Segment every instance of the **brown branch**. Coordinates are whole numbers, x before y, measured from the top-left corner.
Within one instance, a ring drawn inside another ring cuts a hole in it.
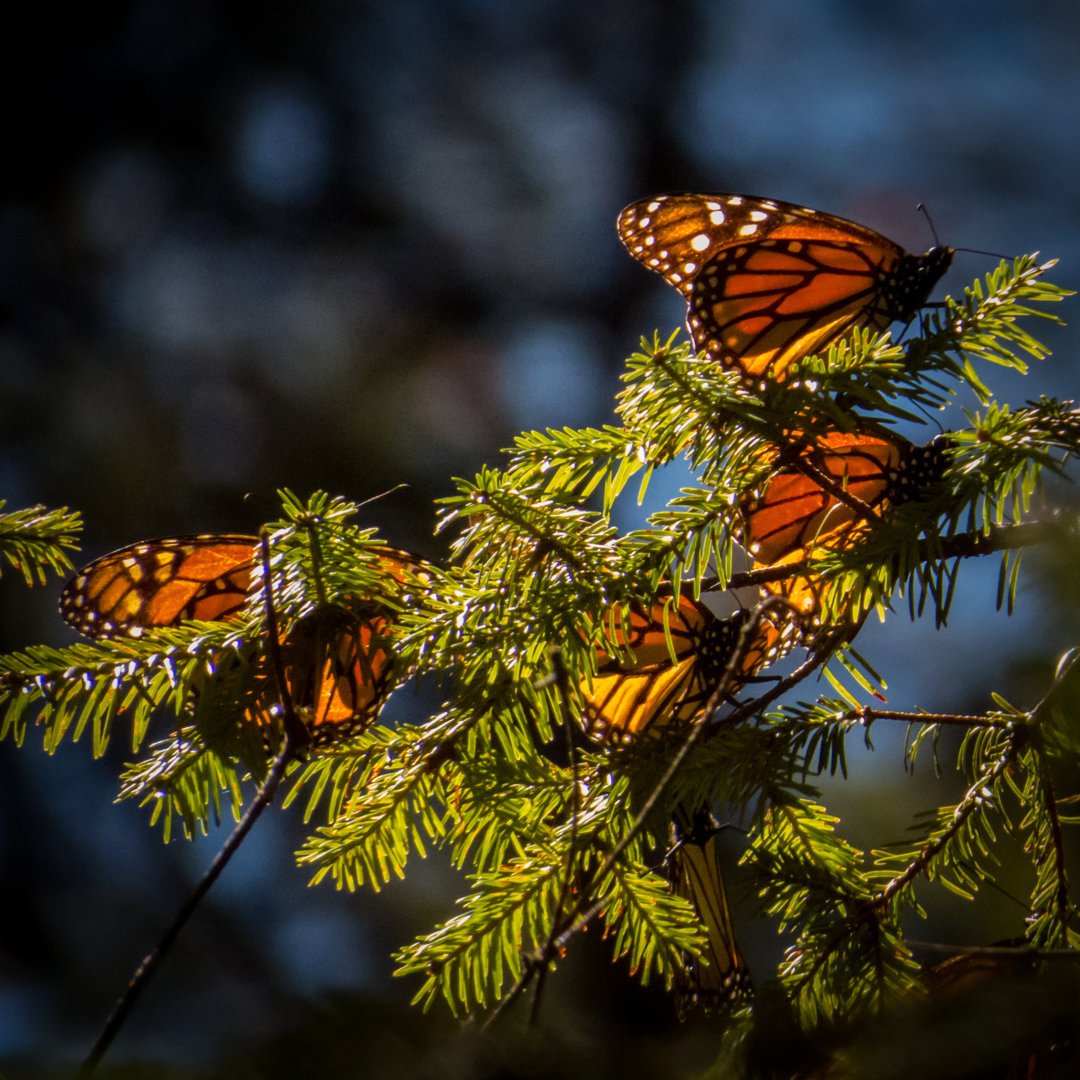
[[[271,801],[292,756],[292,749],[287,739],[250,806],[213,860],[210,866],[150,953],[141,962],[106,1020],[102,1031],[80,1069],[79,1075],[88,1076],[93,1073],[143,991],[182,929],[225,867],[262,812]]]
[[[860,720],[868,724],[880,719],[901,721],[911,723],[947,725],[969,727],[1008,727],[1015,723],[1015,718],[995,717],[984,715],[944,714],[880,710],[867,706],[857,710],[851,710],[841,715],[840,720]]]
[[[887,907],[897,893],[927,869],[933,860],[953,837],[957,834],[969,817],[985,803],[985,789],[1013,764],[1017,749],[1014,741],[1008,752],[985,774],[980,776],[954,811],[949,828],[938,837],[927,843],[901,874],[891,880],[884,890],[870,901],[871,908],[878,910]]]
[[[931,541],[926,539],[918,543],[918,561],[924,562],[936,559],[944,560],[976,557],[1003,550],[1013,550],[1047,542],[1060,532],[1057,523],[1036,521],[1004,526],[994,526],[987,533],[967,532]],[[759,586],[797,576],[806,576],[816,560],[804,559],[800,561],[737,572],[723,581],[715,576],[701,578],[701,590],[738,589]]]

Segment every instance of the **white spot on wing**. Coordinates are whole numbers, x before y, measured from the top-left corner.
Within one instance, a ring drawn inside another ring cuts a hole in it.
[[[699,252],[707,250],[711,243],[711,240],[708,234],[700,233],[692,239],[690,245],[694,250]]]

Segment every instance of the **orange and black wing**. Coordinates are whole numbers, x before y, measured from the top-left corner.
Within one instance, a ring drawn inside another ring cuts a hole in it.
[[[631,607],[626,623],[619,607],[610,613],[609,635],[613,650],[597,654],[597,674],[580,687],[586,702],[588,732],[592,738],[628,741],[652,725],[691,720],[699,716],[725,677],[725,697],[734,697],[763,665],[777,659],[786,645],[786,634],[769,619],[761,619],[753,641],[743,642],[740,638],[749,613],[742,610],[726,618],[718,617],[702,603],[684,595],[677,599],[658,600],[647,613],[641,607]]]
[[[349,603],[347,607],[334,605],[315,612],[299,621],[291,628],[280,648],[291,703],[317,740],[330,740],[361,732],[376,715],[396,683],[393,647],[393,625],[374,605]],[[265,657],[259,660],[259,681],[264,687],[261,704],[249,713],[249,719],[261,723],[278,702],[278,694]]]
[[[335,737],[340,729],[358,733],[376,715],[401,675],[396,667],[393,646],[395,626],[391,613],[376,599],[347,598],[345,609],[339,609],[337,629],[327,637],[315,655],[324,658],[315,689],[310,695],[311,719],[317,738]],[[406,589],[425,580],[425,563],[408,553],[384,547],[377,551],[379,567],[394,584],[392,588]],[[297,677],[290,674],[290,687]]]
[[[831,432],[819,438],[813,446],[800,451],[801,463],[784,467],[769,478],[760,494],[745,497],[741,503],[742,526],[739,538],[755,560],[754,568],[776,567],[852,547],[887,509],[924,496],[945,474],[947,436],[941,436],[922,447],[896,436],[887,439],[866,434]],[[771,594],[785,596],[803,617],[815,615],[822,608],[824,586],[815,578],[793,576],[765,587]],[[806,465],[829,479],[834,487],[852,498],[849,503],[822,486]]]
[[[258,537],[229,534],[208,534],[157,539],[133,544],[88,564],[67,583],[59,601],[62,615],[75,628],[92,637],[139,636],[149,628],[175,625],[187,619],[222,620],[237,614],[250,596],[259,547]],[[361,728],[378,710],[393,686],[392,621],[377,597],[347,600],[349,607],[314,613],[288,629],[281,644],[289,692],[294,704],[305,709],[313,726],[339,723]],[[373,553],[394,590],[422,580],[425,564],[408,553],[389,548],[375,548]],[[271,681],[264,663],[257,672],[259,682],[269,686]],[[261,706],[248,711],[250,720],[262,723]],[[267,708],[272,708],[276,694],[270,689]]]
[[[815,446],[800,450],[802,469],[796,465],[786,466],[770,477],[760,494],[745,497],[740,507],[743,519],[741,541],[756,561],[763,565],[773,565],[792,552],[826,542],[828,536],[836,537],[840,530],[850,531],[860,512],[860,505],[875,513],[897,484],[906,456],[904,441],[852,433],[830,432],[816,440]],[[809,470],[810,466],[853,498],[847,503],[821,485]]]
[[[680,1011],[684,1012],[693,1004],[709,1010],[729,1008],[748,994],[750,986],[746,966],[736,939],[720,867],[714,830],[707,838],[696,839],[684,838],[678,843],[669,860],[669,873],[673,891],[692,905],[708,938],[708,946],[703,960],[688,959],[676,976],[675,988]]]
[[[257,537],[231,534],[204,534],[143,541],[112,552],[83,567],[66,585],[60,597],[60,610],[64,620],[89,637],[139,636],[148,628],[175,625],[186,619],[218,620],[230,617],[241,609],[249,595],[259,542]]]
[[[756,380],[766,376],[781,382],[795,359],[821,351],[855,326],[884,329],[894,321],[907,322],[924,303],[952,260],[952,249],[937,246],[922,256],[908,254],[900,246],[875,231],[833,215],[773,199],[727,194],[674,194],[642,200],[623,209],[618,221],[618,234],[632,256],[680,291],[688,303],[687,325],[697,351]]]

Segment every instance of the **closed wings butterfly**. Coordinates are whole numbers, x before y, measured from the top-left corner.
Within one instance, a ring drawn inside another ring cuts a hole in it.
[[[820,352],[855,326],[883,330],[895,321],[908,322],[925,302],[952,261],[952,248],[934,246],[924,255],[911,255],[897,244],[869,228],[823,212],[772,199],[730,194],[671,194],[635,202],[620,212],[618,234],[632,256],[680,291],[688,303],[687,323],[696,351],[752,380],[784,381],[792,363],[804,356]]]
[[[60,598],[61,615],[76,629],[92,638],[139,637],[153,627],[173,626],[190,619],[214,621],[237,617],[247,602],[259,578],[259,538],[240,534],[204,534],[143,541],[110,553],[82,568],[66,585]],[[350,727],[362,726],[377,710],[392,687],[389,621],[374,601],[350,598],[345,606],[299,620],[280,643],[293,702],[308,707],[312,725],[348,723]],[[406,553],[385,547],[376,550],[379,566],[396,581],[423,570],[418,560]]]
[[[776,624],[767,617],[759,618],[753,640],[741,643],[740,637],[749,612],[740,611],[727,618],[718,617],[706,605],[686,595],[656,601],[647,613],[643,607],[631,607],[627,618],[620,607],[609,612],[609,635],[613,648],[597,652],[597,674],[580,686],[587,705],[587,727],[591,738],[627,742],[651,725],[691,720],[699,716],[722,681],[725,699],[736,695],[760,668],[778,658],[789,647],[786,625]]]
[[[828,542],[837,547],[849,538],[868,514],[875,516],[893,505],[916,498],[941,477],[945,462],[943,438],[919,447],[895,435],[888,438],[862,433],[828,432],[797,451],[796,462],[773,473],[759,495],[749,495],[741,501],[743,543],[759,564],[772,565],[791,553]],[[835,490],[828,491],[817,477],[829,481]]]
[[[852,547],[890,507],[924,497],[944,477],[948,436],[941,436],[920,447],[896,435],[885,437],[863,433],[828,432],[797,451],[794,461],[774,472],[759,493],[745,496],[741,503],[742,528],[738,537],[753,557],[755,569],[774,567]],[[824,606],[824,587],[818,579],[796,575],[765,586],[772,594],[784,596],[803,617],[813,617]],[[833,490],[827,490],[820,481],[828,481]]]
[[[680,1013],[685,1014],[691,1006],[699,1006],[709,1011],[728,1008],[749,994],[750,986],[746,965],[735,935],[717,851],[717,831],[714,825],[706,831],[695,830],[693,835],[679,837],[668,860],[668,874],[673,892],[690,903],[707,938],[707,947],[702,959],[687,958],[675,974],[676,999]]]

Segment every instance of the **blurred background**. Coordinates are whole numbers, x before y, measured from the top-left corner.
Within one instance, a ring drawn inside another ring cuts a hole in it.
[[[366,499],[405,484],[368,508],[386,541],[438,559],[433,500],[496,456],[521,428],[607,423],[623,362],[643,334],[680,327],[686,309],[676,293],[625,255],[613,226],[623,204],[670,189],[771,195],[859,220],[920,253],[934,241],[915,203],[927,204],[942,242],[1012,255],[1037,250],[1062,260],[1053,281],[1080,286],[1078,13],[1070,2],[787,0],[517,0],[417,0],[258,5],[222,0],[120,0],[66,10],[26,9],[24,29],[12,33],[0,229],[0,495],[10,506],[70,506],[85,514],[85,559],[140,538],[201,531],[250,531],[277,515],[279,486]],[[310,1075],[345,1076],[378,1065],[397,1075],[471,1075],[448,1020],[405,1007],[416,986],[391,979],[391,949],[449,916],[467,884],[434,858],[376,897],[309,888],[291,860],[303,832],[295,812],[266,814],[171,956],[109,1057],[233,1075],[288,1076],[297,1057]],[[95,762],[85,741],[45,759],[32,734],[25,747],[0,746],[0,1064],[48,1066],[83,1056],[119,990],[226,835],[163,847],[137,806],[112,803],[126,746]],[[899,618],[864,631],[859,647],[890,679],[890,707],[973,711],[988,708],[987,684],[1029,707],[1078,629],[1058,570],[1030,559],[1014,620],[994,612],[997,564],[966,567],[949,631]],[[701,1070],[715,1054],[715,1030],[700,1022],[680,1027],[666,995],[637,988],[587,934],[551,982],[542,1056],[553,1070],[567,1053],[593,1055],[597,1070]],[[911,808],[956,798],[957,785],[901,772],[902,731],[877,727],[874,754],[854,761],[852,783],[830,796],[856,844],[901,834]],[[9,573],[0,582],[0,649],[74,640],[54,610],[60,583],[30,591]],[[1056,352],[1027,378],[984,371],[1004,401],[1076,393],[1074,327],[1032,326]],[[1019,932],[1018,907],[1002,897],[984,926],[957,900],[939,902],[925,934],[985,941]],[[750,959],[766,972],[779,947],[733,876],[732,889]],[[939,290],[958,292],[997,261],[961,253]],[[493,1075],[518,1075],[527,1052],[483,1065]]]

